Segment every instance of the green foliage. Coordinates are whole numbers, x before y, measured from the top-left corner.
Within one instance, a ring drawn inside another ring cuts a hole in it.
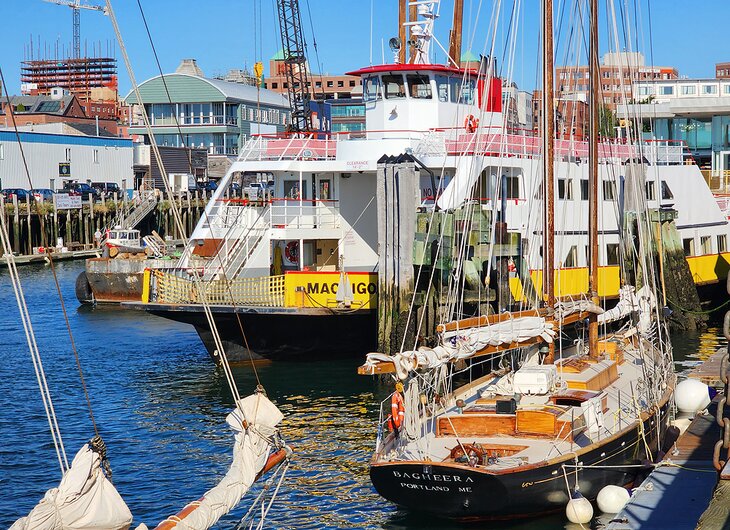
[[[615,127],[617,127],[619,123],[614,111],[602,104],[599,108],[598,132],[600,137],[607,138],[616,138],[616,131]]]

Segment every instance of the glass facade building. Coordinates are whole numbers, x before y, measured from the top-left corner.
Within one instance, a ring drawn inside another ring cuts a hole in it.
[[[139,86],[144,111],[148,116],[157,144],[169,146],[206,148],[212,154],[236,156],[248,137],[253,134],[275,134],[285,130],[290,118],[288,100],[279,94],[247,85],[186,74],[177,73],[164,75],[164,83],[160,76],[146,81]],[[129,129],[130,135],[142,135],[149,144],[148,134],[140,114],[132,123]],[[138,106],[134,92],[126,97],[126,104]]]

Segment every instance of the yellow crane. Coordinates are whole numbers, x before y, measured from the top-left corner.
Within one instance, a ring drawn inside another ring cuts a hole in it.
[[[82,3],[82,0],[44,0],[46,2],[69,7],[73,10],[73,59],[80,59],[81,55],[80,48],[80,9],[96,10],[107,14],[106,6]]]

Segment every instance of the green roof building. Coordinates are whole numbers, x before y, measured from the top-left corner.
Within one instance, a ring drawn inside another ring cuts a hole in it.
[[[280,94],[248,85],[207,78],[197,75],[175,73],[162,76],[153,77],[139,85],[141,99],[152,126],[152,130],[158,145],[200,147],[208,149],[209,153],[234,156],[252,134],[272,134],[284,131],[291,120],[288,99]],[[129,128],[129,135],[141,135],[145,137],[145,143],[149,143],[148,133],[140,116]],[[133,90],[125,99],[127,105],[139,104]]]

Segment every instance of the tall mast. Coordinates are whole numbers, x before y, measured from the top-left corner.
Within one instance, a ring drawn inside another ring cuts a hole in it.
[[[463,15],[463,0],[454,0],[454,10],[452,28],[450,35],[449,50],[449,55],[458,68],[460,64],[462,41]]]
[[[399,22],[398,31],[400,43],[400,47],[398,51],[398,61],[401,65],[406,63],[406,52],[407,44],[406,40],[407,36],[406,30],[407,8],[407,0],[399,0]]]
[[[551,308],[555,305],[554,280],[554,141],[555,137],[554,108],[554,84],[553,80],[554,66],[553,39],[553,0],[543,0],[543,95],[542,99],[543,117],[543,146],[544,158],[543,167],[544,215],[545,219],[543,235],[543,292],[547,306]]]
[[[589,295],[594,303],[598,304],[598,192],[599,181],[598,164],[598,147],[599,97],[600,77],[598,63],[598,0],[590,0],[590,16],[589,75],[590,90],[589,105],[590,116],[589,123],[589,250]],[[590,313],[589,317],[588,336],[589,355],[595,358],[598,354],[598,322],[596,313]]]

